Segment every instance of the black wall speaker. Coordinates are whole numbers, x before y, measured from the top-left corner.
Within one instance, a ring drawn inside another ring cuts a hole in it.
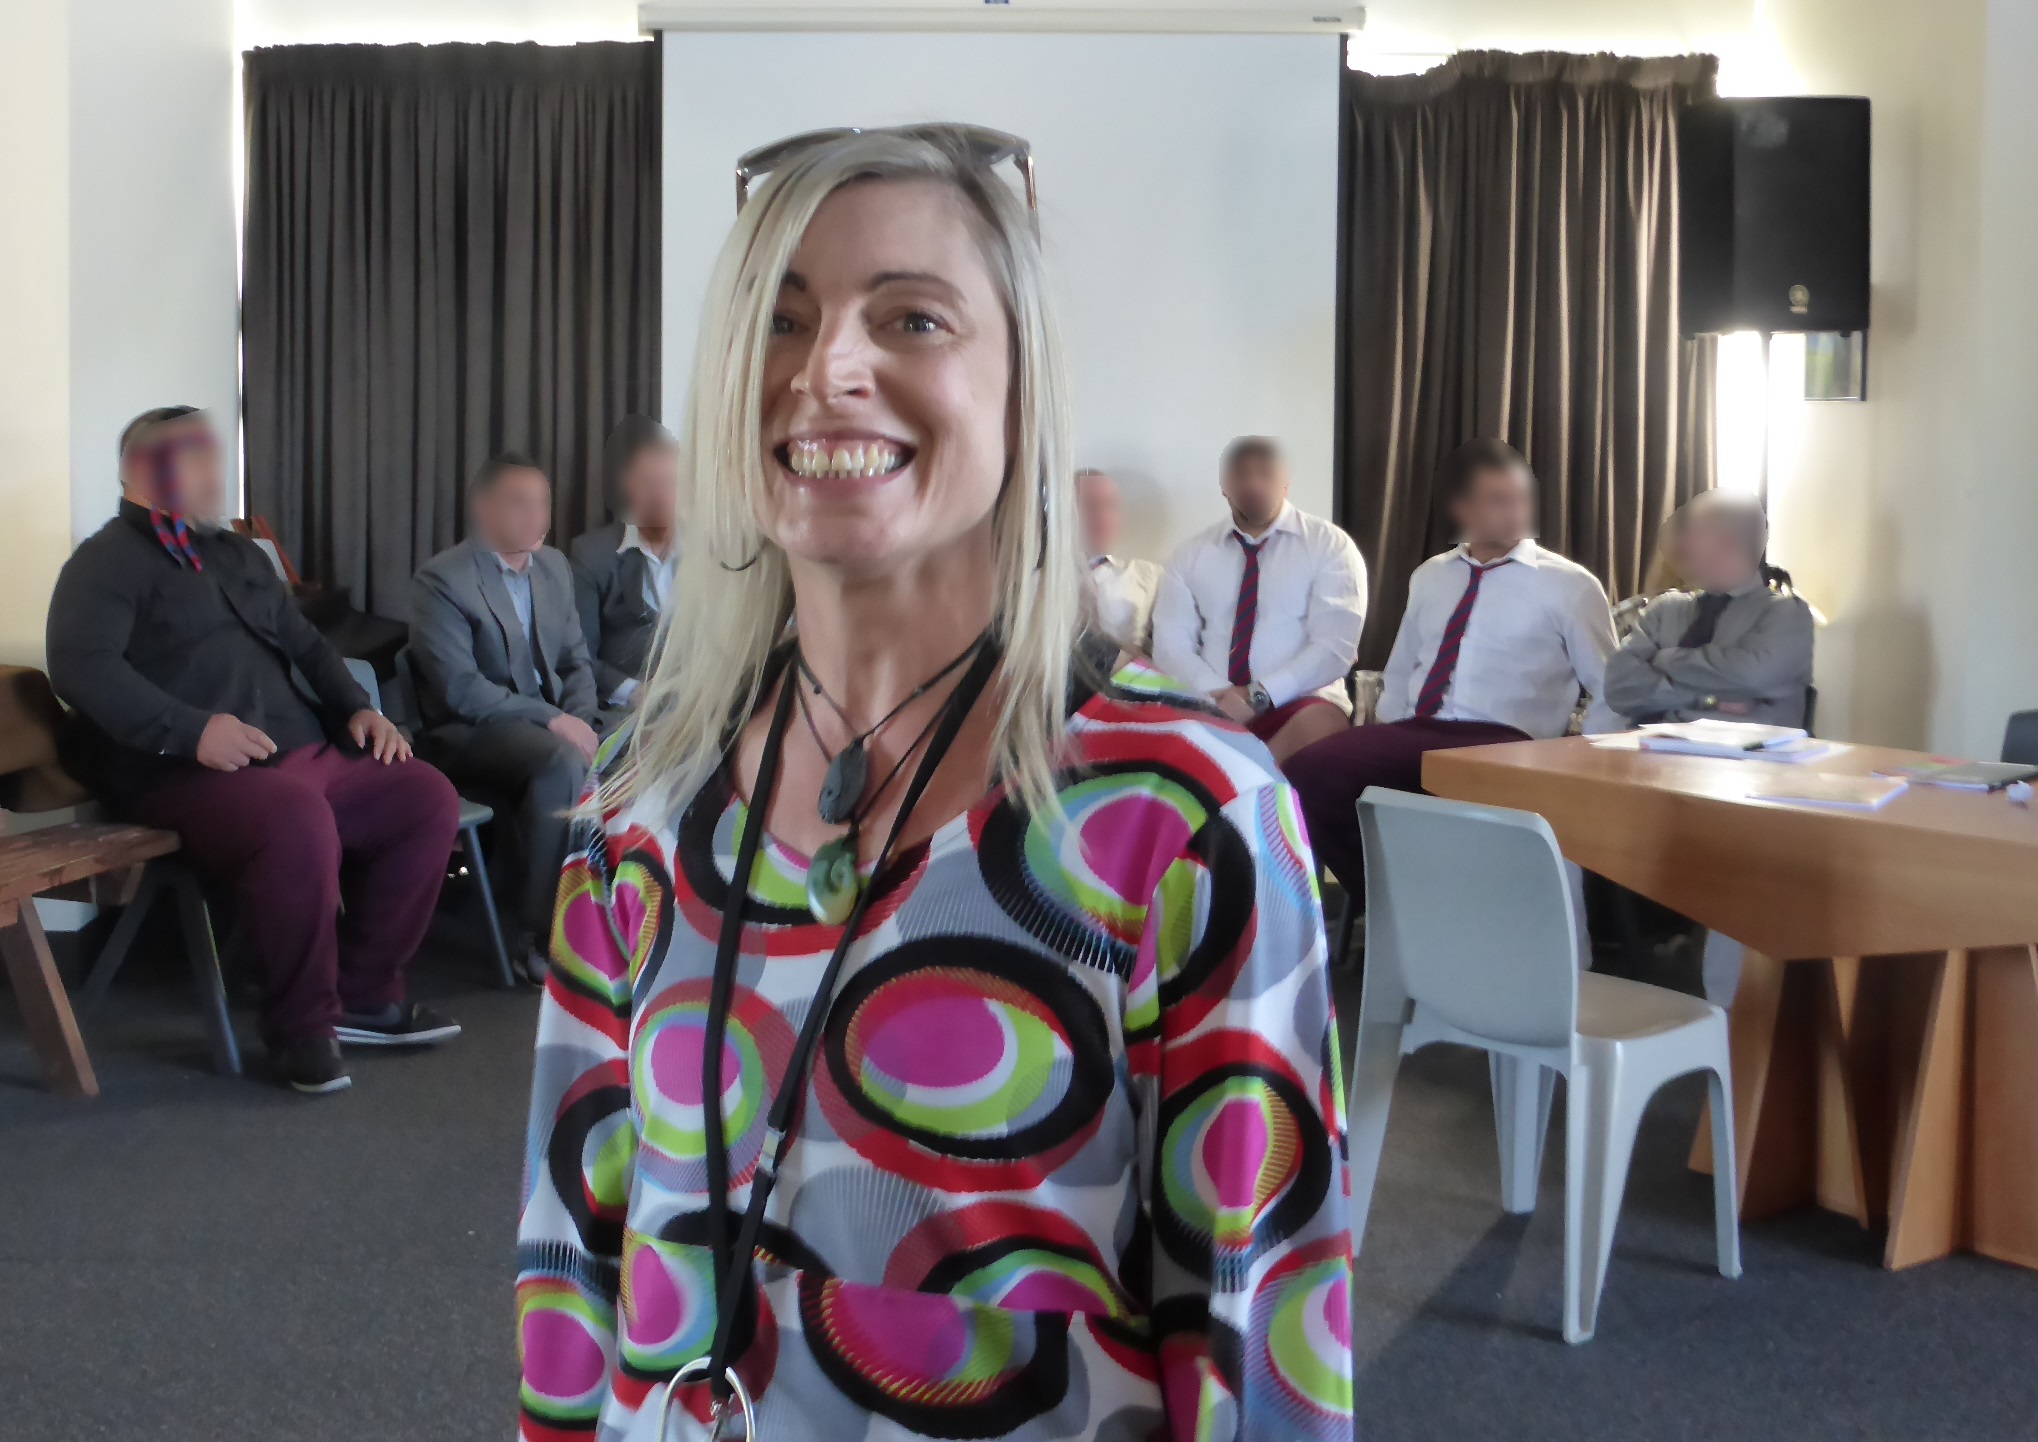
[[[1692,105],[1680,114],[1680,328],[1686,335],[1741,330],[1792,332],[1857,331],[1869,326],[1870,101],[1853,97],[1717,99]]]

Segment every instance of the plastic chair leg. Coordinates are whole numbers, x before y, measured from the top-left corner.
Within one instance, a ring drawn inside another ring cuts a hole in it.
[[[1731,1087],[1723,1069],[1707,1071],[1712,1131],[1717,1263],[1720,1275],[1737,1280],[1742,1274],[1738,1225],[1738,1190]]]
[[[1366,1022],[1362,1019],[1357,1039],[1352,1090],[1348,1106],[1347,1143],[1351,1181],[1351,1231],[1354,1256],[1361,1249],[1375,1189],[1401,1051],[1402,1025]]]
[[[1582,1304],[1583,1270],[1581,1263],[1586,1248],[1585,1222],[1591,1172],[1591,1100],[1597,1080],[1589,1063],[1576,1062],[1567,1078],[1565,1176],[1563,1338],[1569,1344],[1590,1340],[1593,1326],[1584,1319]]]
[[[242,1066],[231,1023],[224,983],[209,915],[198,876],[181,867],[174,870],[171,879],[176,893],[187,953],[212,1049],[215,1071],[222,1075],[241,1076]]]
[[[462,843],[477,882],[491,941],[495,984],[502,989],[514,989],[515,980],[493,895],[492,887],[477,825],[463,828]]]
[[[1617,1049],[1593,1065],[1587,1115],[1589,1132],[1580,1255],[1567,1260],[1567,1271],[1579,1275],[1576,1322],[1582,1335],[1566,1340],[1583,1341],[1595,1334],[1597,1309],[1603,1292],[1639,1121],[1654,1090],[1624,1064]]]
[[[1500,1177],[1503,1209],[1512,1215],[1532,1214],[1537,1204],[1545,1141],[1554,1094],[1555,1075],[1550,1069],[1512,1055],[1489,1052],[1489,1067],[1499,1149]]]

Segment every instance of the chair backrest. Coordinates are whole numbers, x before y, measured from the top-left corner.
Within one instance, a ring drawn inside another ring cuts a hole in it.
[[[2000,759],[2004,762],[2028,765],[2038,765],[2038,709],[2013,713],[2008,721]]]
[[[419,727],[422,721],[417,700],[415,669],[408,645],[397,650],[393,660],[393,672],[390,682],[389,708],[385,713],[400,726]]]
[[[344,662],[351,675],[367,694],[372,708],[378,712],[383,711],[379,680],[371,663],[358,658],[346,657]]]
[[[267,557],[278,578],[288,583],[288,574],[278,545],[273,541],[263,537],[254,537],[253,542]]]
[[[1578,926],[1560,850],[1546,820],[1532,813],[1372,788],[1358,802],[1367,891],[1367,967],[1392,966],[1410,998],[1438,1019],[1478,1036],[1528,1046],[1568,1046],[1576,1026]]]

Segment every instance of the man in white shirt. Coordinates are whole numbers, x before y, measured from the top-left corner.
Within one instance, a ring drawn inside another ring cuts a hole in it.
[[[1115,480],[1103,470],[1086,468],[1076,471],[1077,505],[1089,562],[1089,580],[1098,626],[1125,651],[1142,656],[1150,655],[1152,612],[1161,577],[1161,566],[1148,560],[1114,554],[1122,523],[1123,503]]]
[[[1353,664],[1363,623],[1366,588],[1364,563],[1352,539],[1328,521],[1300,512],[1288,502],[1289,474],[1277,445],[1266,437],[1246,436],[1227,446],[1221,465],[1221,488],[1230,510],[1229,519],[1192,537],[1175,552],[1164,573],[1153,617],[1153,658],[1160,669],[1202,694],[1268,744],[1280,764],[1305,747],[1349,728],[1349,707],[1344,683]]]
[[[1424,562],[1411,577],[1407,605],[1384,676],[1378,725],[1350,729],[1294,756],[1284,770],[1299,794],[1316,853],[1354,896],[1363,890],[1363,865],[1354,804],[1369,785],[1420,792],[1423,755],[1432,750],[1565,735],[1581,694],[1595,697],[1586,730],[1618,730],[1620,722],[1599,702],[1606,660],[1616,647],[1605,589],[1590,572],[1530,540],[1534,517],[1534,481],[1524,458],[1501,440],[1470,441],[1447,458],[1440,479],[1440,493],[1463,539],[1459,545]]]

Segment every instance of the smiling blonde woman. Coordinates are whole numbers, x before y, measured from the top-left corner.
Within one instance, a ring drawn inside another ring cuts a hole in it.
[[[1010,160],[1033,188],[1024,142],[970,127],[801,136],[745,160],[741,184],[771,173],[741,209],[710,286],[683,448],[687,556],[628,746],[606,760],[582,843],[563,876],[538,1046],[517,1288],[525,1439],[754,1437],[779,1442],[914,1438],[1343,1438],[1351,1435],[1350,1282],[1337,1050],[1311,859],[1292,798],[1260,745],[1136,665],[1105,677],[1113,649],[1085,635],[1065,380],[1029,205],[1002,175]]]

